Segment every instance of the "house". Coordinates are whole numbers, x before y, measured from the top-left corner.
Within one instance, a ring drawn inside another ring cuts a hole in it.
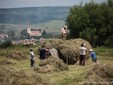
[[[36,29],[30,28],[29,24],[27,27],[27,32],[30,37],[35,36],[41,36],[42,34],[40,30]]]

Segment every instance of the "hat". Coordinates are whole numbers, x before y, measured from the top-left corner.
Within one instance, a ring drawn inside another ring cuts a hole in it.
[[[85,42],[83,45],[84,46],[86,46]]]
[[[67,29],[67,26],[65,26],[63,27]]]
[[[31,49],[30,47],[30,51],[33,51],[32,47]]]
[[[93,51],[93,49],[91,49],[88,51]]]

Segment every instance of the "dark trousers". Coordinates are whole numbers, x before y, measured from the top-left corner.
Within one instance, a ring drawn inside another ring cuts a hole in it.
[[[85,65],[86,55],[80,55],[79,61],[80,59],[79,64],[80,65],[86,66]]]
[[[92,57],[92,62],[98,63],[97,62],[97,58],[93,59]]]
[[[35,62],[35,60],[30,60],[30,66],[33,67]]]

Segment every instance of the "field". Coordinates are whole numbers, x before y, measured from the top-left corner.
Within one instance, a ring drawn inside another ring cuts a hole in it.
[[[0,49],[0,67],[4,67],[8,68],[10,67],[16,70],[17,71],[21,70],[25,72],[26,74],[30,76],[34,74],[36,75],[37,73],[44,81],[41,82],[46,82],[49,84],[40,84],[43,85],[81,85],[85,80],[85,76],[87,71],[92,68],[94,64],[91,63],[91,58],[86,62],[86,66],[80,66],[77,64],[73,65],[69,65],[69,70],[67,71],[56,72],[42,73],[38,73],[33,70],[33,68],[30,68],[29,55],[29,48],[31,47],[26,47],[19,45],[21,46],[17,46],[9,47],[5,49]],[[113,65],[113,49],[111,48],[100,47],[98,48],[94,48],[94,50],[95,50],[97,54],[98,62],[100,64],[109,64]],[[27,59],[26,60],[22,59],[24,60],[15,60],[15,59],[13,60],[17,63],[13,65],[11,64],[6,64],[2,65],[1,60],[3,59],[8,55],[13,52],[17,52],[15,51],[19,51],[26,56],[27,56]],[[40,62],[39,58],[38,49],[39,48],[38,45],[36,46],[32,46],[34,50],[36,59],[36,65],[37,67]],[[13,85],[17,85],[15,84],[10,84]],[[32,85],[30,84],[25,84],[28,85]]]

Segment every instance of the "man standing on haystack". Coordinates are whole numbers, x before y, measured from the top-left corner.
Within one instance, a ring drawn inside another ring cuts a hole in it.
[[[65,27],[61,28],[61,35],[63,40],[65,40],[67,37],[67,26],[63,26]]]
[[[80,56],[79,60],[80,58],[79,65],[85,66],[86,54],[87,54],[86,50],[87,52],[87,48],[85,47],[86,45],[84,43],[80,45],[82,46],[79,48],[80,52]]]

